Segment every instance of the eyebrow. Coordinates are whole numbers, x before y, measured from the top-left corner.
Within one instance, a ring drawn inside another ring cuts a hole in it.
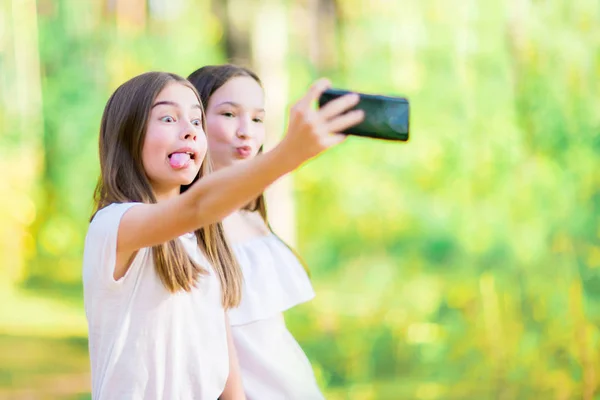
[[[159,101],[152,105],[152,108],[156,107],[160,105],[167,105],[176,107],[180,107],[181,106],[177,103],[170,101]],[[191,106],[192,110],[194,108],[200,109],[201,111],[201,106],[197,103]]]
[[[225,101],[215,106],[218,107],[219,107],[223,105],[230,105],[237,108],[242,108],[242,106],[238,103],[230,101]],[[261,112],[265,112],[265,109],[263,108],[254,108],[255,111]]]

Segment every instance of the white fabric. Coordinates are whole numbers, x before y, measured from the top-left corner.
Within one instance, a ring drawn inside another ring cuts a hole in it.
[[[269,234],[251,239],[242,243],[233,245],[232,248],[240,264],[244,279],[241,304],[236,308],[229,310],[229,318],[232,326],[239,325],[272,317],[294,306],[312,299],[315,294],[306,272],[289,248],[274,234]]]
[[[91,223],[86,237],[83,266],[84,298],[89,330],[89,345],[92,379],[92,399],[97,400],[195,399],[204,400],[216,400],[224,389],[229,369],[224,311],[221,305],[221,290],[219,282],[208,262],[199,249],[193,233],[179,237],[191,257],[210,272],[201,277],[197,287],[188,292],[169,293],[155,271],[151,248],[144,248],[139,251],[125,276],[116,282],[113,278],[118,228],[122,215],[136,203],[112,204],[98,212]]]
[[[247,400],[320,400],[324,399],[318,387],[309,361],[297,342],[287,328],[281,315],[277,315],[272,317],[244,325],[232,327],[232,334],[240,365],[242,380]]]
[[[314,294],[310,281],[302,266],[288,247],[273,234],[255,238],[232,247],[243,271],[244,279],[241,306],[236,309],[229,310],[229,316],[232,327],[231,332],[238,356],[244,389],[248,400],[320,400],[324,398],[320,392],[309,361],[304,353],[285,325],[281,312],[313,298]]]

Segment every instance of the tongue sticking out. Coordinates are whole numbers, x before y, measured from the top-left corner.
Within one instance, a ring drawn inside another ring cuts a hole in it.
[[[170,165],[174,168],[181,168],[185,166],[190,160],[190,155],[186,153],[173,153],[170,158],[169,161],[170,161]]]

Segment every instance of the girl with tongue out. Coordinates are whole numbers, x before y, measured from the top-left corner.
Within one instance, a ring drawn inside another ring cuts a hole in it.
[[[357,103],[357,97],[348,96],[315,111],[310,106],[328,85],[328,81],[318,80],[292,109],[286,136],[274,149],[243,164],[222,167],[209,175],[211,164],[207,153],[206,122],[199,94],[187,80],[173,74],[152,72],[135,77],[119,87],[110,98],[105,108],[100,129],[100,176],[95,192],[95,209],[86,236],[83,261],[84,302],[88,323],[93,399],[244,399],[238,364],[225,310],[239,305],[242,283],[241,271],[218,221],[252,201],[273,182],[342,140],[343,135],[335,134],[363,119],[362,113],[343,113]]]
[[[264,196],[260,193],[222,221],[227,235],[244,275],[240,306],[228,310],[232,335],[239,361],[244,390],[249,400],[267,399],[306,400],[323,399],[315,379],[310,363],[301,348],[286,327],[282,312],[300,303],[306,302],[314,297],[313,289],[301,261],[291,249],[272,232],[268,222]],[[219,65],[200,68],[188,77],[200,94],[206,115],[208,147],[217,173],[232,168],[252,168],[253,163],[265,155],[260,155],[265,138],[264,117],[264,93],[260,79],[250,70],[234,65]]]

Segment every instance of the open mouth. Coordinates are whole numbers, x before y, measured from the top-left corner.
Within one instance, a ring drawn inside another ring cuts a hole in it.
[[[195,159],[196,155],[193,151],[178,152],[180,151],[172,153],[168,156],[171,167],[178,169],[185,167],[191,163]]]
[[[174,152],[169,155],[168,158],[172,160],[173,156],[178,157],[186,157],[186,155],[189,159],[194,160],[196,156],[194,152]]]

